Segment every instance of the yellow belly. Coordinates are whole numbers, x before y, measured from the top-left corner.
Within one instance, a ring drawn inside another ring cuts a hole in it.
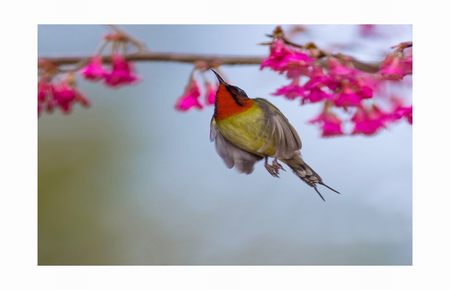
[[[220,120],[216,120],[216,125],[222,135],[229,141],[238,147],[252,153],[263,156],[271,156],[275,154],[276,150],[275,146],[273,142],[266,143],[269,137],[267,133],[263,110],[256,105],[253,105],[253,107],[239,114]]]

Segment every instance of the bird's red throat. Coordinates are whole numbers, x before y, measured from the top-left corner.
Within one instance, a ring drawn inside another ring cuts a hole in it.
[[[237,100],[236,100],[224,85],[220,85],[217,92],[216,97],[215,119],[218,120],[224,119],[241,113],[250,109],[253,105],[253,100],[239,96],[236,96]]]

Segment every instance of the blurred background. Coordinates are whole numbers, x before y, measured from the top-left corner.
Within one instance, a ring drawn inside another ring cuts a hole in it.
[[[213,107],[181,113],[174,109],[175,100],[182,94],[192,68],[191,64],[152,62],[136,64],[136,69],[142,80],[136,85],[113,89],[79,79],[78,86],[92,102],[92,107],[87,109],[77,106],[69,116],[58,112],[41,115],[38,125],[38,264],[43,265],[118,265],[410,265],[412,261],[412,128],[405,122],[401,122],[373,137],[351,137],[321,138],[319,130],[306,122],[317,114],[321,108],[315,105],[300,106],[295,102],[269,95],[288,81],[270,70],[260,71],[258,66],[227,66],[221,67],[230,82],[244,89],[250,97],[265,97],[281,109],[298,131],[303,141],[302,153],[305,159],[324,179],[326,183],[340,191],[342,196],[322,188],[327,202],[323,202],[314,191],[290,172],[282,172],[280,179],[272,178],[259,162],[254,173],[248,176],[226,168],[209,139],[209,125]],[[146,25],[120,27],[144,42],[153,51],[240,55],[267,55],[269,47],[256,44],[269,40],[263,35],[272,32],[274,26],[202,25]],[[313,40],[320,46],[336,51],[346,52],[367,61],[379,61],[392,45],[412,39],[411,26],[378,26],[376,35],[362,37],[358,26],[346,25],[307,26],[309,33],[296,36],[299,42]],[[60,25],[39,25],[38,56],[75,56],[92,54],[108,29],[104,26]],[[410,88],[404,88],[406,94],[411,94]]]

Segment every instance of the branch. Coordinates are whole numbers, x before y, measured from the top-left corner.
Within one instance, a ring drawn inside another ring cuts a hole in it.
[[[264,57],[262,56],[235,56],[215,55],[193,54],[170,53],[142,52],[140,53],[129,54],[124,56],[128,61],[143,61],[141,62],[149,61],[172,62],[190,63],[194,64],[200,62],[204,62],[207,67],[214,67],[222,65],[260,65]],[[82,56],[80,57],[40,57],[40,59],[48,61],[57,66],[72,65],[83,63],[87,63],[91,56]],[[380,63],[366,63],[352,58],[351,61],[355,67],[363,71],[371,73],[377,72],[379,68]],[[103,63],[111,63],[111,56],[103,56]]]
[[[351,62],[352,62],[355,68],[365,72],[371,73],[375,73],[379,71],[381,63],[368,63],[360,61],[356,59],[352,58]]]
[[[151,61],[174,62],[188,63],[205,62],[208,66],[229,65],[260,65],[264,57],[260,56],[232,56],[214,55],[192,54],[163,53],[145,52],[132,54],[124,55],[125,58],[130,61]],[[90,58],[92,56],[84,56],[82,57],[41,57],[40,59],[49,61],[55,65],[67,65],[76,64]],[[104,56],[102,60],[106,63],[111,63],[111,56]]]

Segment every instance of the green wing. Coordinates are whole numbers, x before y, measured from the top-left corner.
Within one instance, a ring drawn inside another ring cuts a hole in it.
[[[301,149],[302,143],[294,127],[289,122],[287,118],[283,115],[281,111],[268,101],[261,98],[257,98],[253,100],[258,103],[263,110],[265,115],[265,121],[267,125],[265,127],[267,139],[267,147],[273,140],[277,149],[275,156],[281,159],[289,159]]]

